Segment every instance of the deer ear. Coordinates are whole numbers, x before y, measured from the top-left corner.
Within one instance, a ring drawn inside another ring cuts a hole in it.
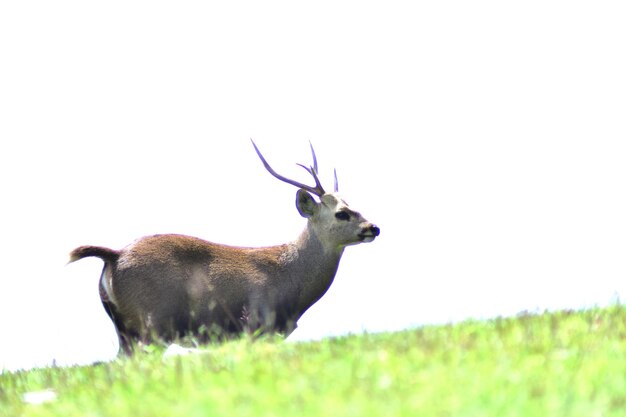
[[[309,193],[303,189],[299,189],[297,193],[296,198],[296,206],[298,210],[302,217],[308,218],[313,216],[316,212],[318,208],[319,203],[317,203]]]

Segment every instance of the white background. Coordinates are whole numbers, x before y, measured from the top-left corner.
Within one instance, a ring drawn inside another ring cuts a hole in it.
[[[580,308],[623,300],[626,288],[626,15],[620,2],[485,1],[389,2],[228,2],[220,7],[199,2],[20,2],[0,4],[0,368],[13,369],[51,363],[82,363],[114,357],[117,350],[115,332],[100,304],[97,287],[102,262],[92,258],[64,267],[69,250],[85,243],[120,248],[143,235],[172,232],[189,234],[217,242],[250,246],[277,244],[296,238],[305,223],[294,207],[295,188],[273,179],[263,168],[250,143],[253,137],[272,165],[283,174],[307,182],[307,174],[294,163],[310,161],[308,140],[315,145],[324,182],[332,188],[332,169],[336,166],[344,199],[381,228],[381,236],[373,243],[347,248],[332,289],[301,320],[294,341],[351,332],[393,330],[425,324],[560,308]]]

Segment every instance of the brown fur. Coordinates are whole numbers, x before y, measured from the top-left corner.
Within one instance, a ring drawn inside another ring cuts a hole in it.
[[[142,238],[120,251],[92,246],[81,246],[70,253],[71,262],[94,255],[105,261],[100,283],[100,294],[105,309],[114,323],[119,337],[121,349],[130,354],[132,343],[138,341],[149,343],[155,336],[168,341],[190,333],[203,340],[215,336],[221,337],[259,329],[289,334],[295,327],[299,317],[327,291],[336,272],[342,250],[328,256],[331,262],[328,268],[310,264],[307,253],[312,247],[302,247],[300,251],[292,244],[263,248],[244,248],[221,245],[182,235],[158,235]],[[301,279],[303,274],[291,271],[296,264],[298,272],[303,268],[321,272],[318,280],[307,281]]]

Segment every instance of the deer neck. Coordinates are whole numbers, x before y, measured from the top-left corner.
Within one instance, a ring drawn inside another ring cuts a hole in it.
[[[310,224],[306,228],[295,242],[290,245],[286,259],[287,268],[290,272],[290,277],[299,289],[298,311],[300,315],[324,295],[332,283],[338,268],[339,262],[343,253],[343,247],[335,247],[325,244],[319,237]]]

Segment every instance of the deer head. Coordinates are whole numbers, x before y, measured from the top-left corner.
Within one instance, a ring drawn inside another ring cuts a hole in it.
[[[287,178],[274,171],[252,140],[253,146],[268,172],[278,179],[299,188],[296,194],[296,206],[301,216],[308,219],[309,227],[326,247],[341,249],[346,246],[373,241],[380,233],[380,229],[375,225],[365,219],[359,212],[352,210],[339,194],[336,170],[334,172],[334,192],[330,193],[325,191],[318,177],[318,167],[316,155],[313,146],[310,145],[314,164],[310,167],[300,164],[313,178],[316,186],[310,186]],[[319,197],[319,202],[312,196]]]

